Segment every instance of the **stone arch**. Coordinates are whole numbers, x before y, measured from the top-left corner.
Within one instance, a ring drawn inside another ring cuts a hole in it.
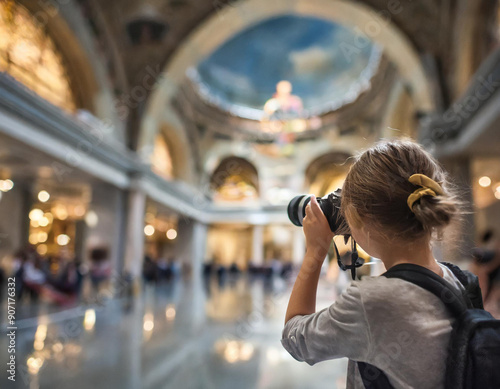
[[[172,171],[174,179],[179,179],[189,183],[194,183],[195,179],[195,168],[189,141],[181,126],[177,126],[170,122],[163,122],[160,133],[164,137],[171,158],[173,171]]]
[[[158,131],[158,114],[169,107],[171,99],[176,93],[179,85],[182,81],[188,68],[197,64],[232,36],[266,19],[280,15],[293,14],[315,17],[344,25],[359,31],[367,36],[374,42],[383,46],[385,54],[397,67],[402,77],[408,84],[418,110],[424,112],[433,111],[435,106],[430,84],[419,56],[409,39],[390,21],[390,9],[383,14],[374,12],[368,6],[358,3],[324,0],[278,0],[271,2],[264,0],[244,0],[233,6],[227,6],[219,10],[207,20],[199,25],[179,47],[167,65],[157,87],[150,97],[146,109],[139,138],[139,149],[147,148],[151,137],[150,133]],[[357,45],[364,44],[360,41],[346,42],[346,50],[356,50]]]
[[[245,184],[250,190],[253,188],[255,192],[247,197],[254,199],[258,198],[260,190],[258,172],[255,166],[247,160],[233,155],[222,158],[210,176],[210,188],[215,194],[229,185],[235,185],[239,183],[230,181],[237,180]]]
[[[305,174],[305,180],[304,184],[308,191],[316,195],[323,196],[342,186],[343,182],[351,164],[350,159],[351,155],[341,152],[332,152],[318,157],[311,162],[306,169]]]
[[[116,129],[114,133],[120,140],[124,140],[124,127],[119,119],[119,115],[114,104],[114,95],[105,64],[101,60],[87,25],[78,8],[72,3],[59,4],[55,3],[51,5],[47,3],[34,0],[21,0],[18,4],[25,8],[44,29],[53,42],[64,59],[72,90],[75,96],[77,108],[89,111],[95,116],[113,125]]]

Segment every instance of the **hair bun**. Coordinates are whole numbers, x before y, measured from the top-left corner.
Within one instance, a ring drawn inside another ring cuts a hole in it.
[[[441,228],[447,226],[458,212],[458,209],[455,201],[449,198],[445,195],[438,196],[424,196],[412,206],[412,210],[416,218],[422,225],[425,231],[430,231],[434,228]]]

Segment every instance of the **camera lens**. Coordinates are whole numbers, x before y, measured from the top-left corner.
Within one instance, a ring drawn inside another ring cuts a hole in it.
[[[329,224],[331,231],[339,235],[349,235],[350,233],[348,226],[344,219],[340,214],[341,196],[341,188],[335,191],[322,198],[317,196],[318,203]],[[301,227],[303,226],[303,220],[306,215],[305,208],[310,201],[312,195],[300,195],[293,198],[288,205],[287,211],[290,221],[295,225]]]
[[[303,226],[303,219],[305,216],[305,209],[311,198],[311,195],[300,195],[293,198],[290,202],[287,210],[290,221],[295,225],[300,227]]]

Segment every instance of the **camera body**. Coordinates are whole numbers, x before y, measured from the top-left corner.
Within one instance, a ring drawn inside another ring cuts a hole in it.
[[[333,245],[338,265],[343,271],[350,270],[352,279],[356,279],[356,269],[363,265],[364,261],[358,254],[356,242],[352,239],[350,230],[348,224],[340,212],[341,202],[341,188],[321,198],[317,198],[318,203],[328,222],[331,231],[336,235],[343,235],[345,245],[351,237],[351,259],[349,264],[343,263],[337,247],[334,240]],[[295,226],[303,227],[303,220],[306,215],[306,206],[310,201],[312,195],[300,195],[293,198],[288,205],[287,212],[290,220]]]
[[[341,199],[341,190],[340,188],[321,198],[316,198],[326,218],[332,232],[337,235],[350,235],[350,232],[347,223],[340,213]],[[307,205],[310,201],[312,195],[300,195],[293,198],[288,205],[287,211],[290,221],[295,225],[300,227],[303,226],[303,220],[306,215],[306,211],[305,210]]]

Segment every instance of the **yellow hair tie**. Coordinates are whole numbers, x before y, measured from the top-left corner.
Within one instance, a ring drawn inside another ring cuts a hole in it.
[[[414,174],[407,180],[412,184],[421,186],[422,187],[417,189],[408,197],[407,201],[408,207],[413,211],[412,206],[413,208],[414,203],[424,196],[430,196],[434,197],[438,195],[443,195],[444,193],[443,189],[437,182],[423,174]]]

